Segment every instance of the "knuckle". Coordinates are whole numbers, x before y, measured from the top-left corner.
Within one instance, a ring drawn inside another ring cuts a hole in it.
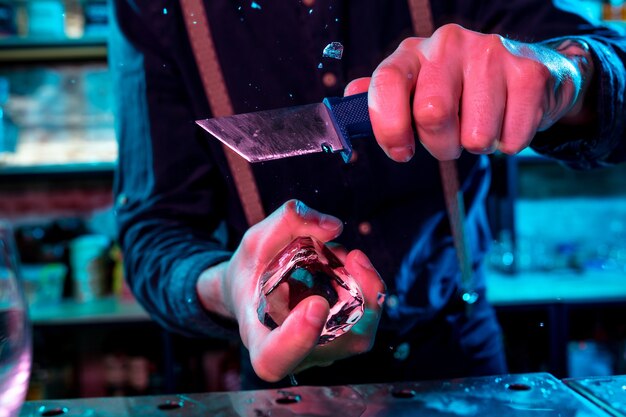
[[[402,40],[397,49],[399,50],[404,49],[414,49],[419,43],[419,38],[415,37],[410,37],[403,40]]]
[[[490,53],[505,51],[503,43],[503,37],[497,34],[488,34],[483,36],[483,40],[485,48],[485,51],[492,52]]]
[[[446,24],[437,29],[433,34],[433,37],[440,41],[445,42],[452,41],[458,38],[466,30],[461,26],[457,24],[451,23],[450,24]]]
[[[379,88],[383,87],[388,84],[394,83],[402,77],[402,70],[392,59],[388,59],[379,65],[375,71],[372,77],[372,84],[374,88]]]
[[[502,54],[506,52],[503,42],[503,38],[499,35],[493,34],[486,35],[481,35],[480,40],[480,55],[483,62],[492,63],[497,63],[502,56]]]
[[[258,248],[259,240],[257,231],[259,228],[253,226],[246,231],[243,236],[240,245],[244,251],[244,252],[248,253],[252,253],[256,252],[257,248]]]
[[[305,217],[308,210],[309,210],[307,206],[301,201],[296,199],[290,199],[281,206],[279,217],[280,221],[290,223],[294,222],[301,218]]]
[[[297,213],[299,203],[300,204],[302,204],[299,200],[295,199],[291,199],[287,201],[281,206],[282,213],[280,214],[284,217],[289,216]]]
[[[429,130],[438,130],[448,125],[451,120],[453,112],[451,106],[440,103],[434,103],[430,100],[424,100],[415,106],[414,116],[419,127]]]

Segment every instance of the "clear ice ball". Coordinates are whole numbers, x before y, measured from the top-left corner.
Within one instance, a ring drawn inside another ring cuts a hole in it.
[[[271,330],[282,324],[292,309],[301,301],[310,296],[316,295],[324,297],[329,302],[330,310],[326,324],[317,343],[322,345],[349,331],[352,326],[362,317],[364,309],[362,293],[357,283],[334,253],[319,240],[309,236],[303,236],[295,239],[282,250],[270,263],[260,278],[257,311],[259,320]]]

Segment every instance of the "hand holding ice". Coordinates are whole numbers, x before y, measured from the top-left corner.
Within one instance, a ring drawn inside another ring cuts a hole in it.
[[[328,301],[330,308],[328,319],[318,342],[320,346],[347,332],[362,317],[364,309],[362,293],[356,281],[349,274],[339,259],[319,240],[309,236],[297,238],[284,248],[270,263],[260,279],[257,311],[259,320],[272,330],[282,324],[292,309],[302,300],[313,295],[322,296]]]

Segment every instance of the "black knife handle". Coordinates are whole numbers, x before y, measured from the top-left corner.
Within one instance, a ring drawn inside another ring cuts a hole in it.
[[[352,139],[366,137],[374,137],[373,133],[368,108],[368,97],[367,93],[362,93],[341,98],[339,97],[333,97],[325,98],[323,102],[328,108],[335,123],[335,126],[340,133],[344,142],[344,149],[342,154],[346,163],[350,158],[352,149],[351,142]]]

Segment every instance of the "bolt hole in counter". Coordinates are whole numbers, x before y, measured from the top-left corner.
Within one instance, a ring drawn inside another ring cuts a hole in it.
[[[184,407],[184,403],[181,401],[172,401],[170,400],[165,402],[158,405],[157,408],[164,411],[171,410],[179,409],[183,407]]]
[[[70,410],[66,407],[55,407],[49,408],[45,406],[41,406],[39,410],[41,416],[46,417],[60,416],[61,415],[65,414]]]

